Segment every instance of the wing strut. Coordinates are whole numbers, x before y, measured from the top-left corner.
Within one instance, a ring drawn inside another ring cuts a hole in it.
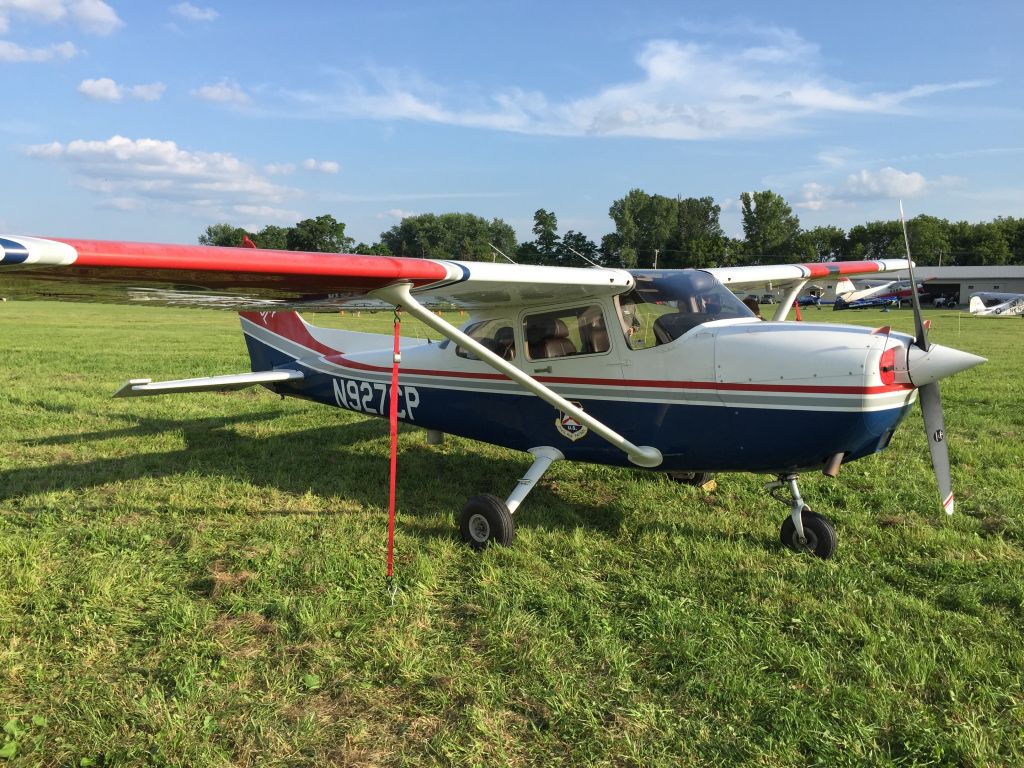
[[[793,284],[788,290],[778,305],[772,321],[785,321],[788,313],[798,298],[800,292],[808,282],[806,279]]]
[[[411,283],[402,282],[374,290],[370,295],[401,307],[433,329],[460,346],[470,350],[481,360],[528,391],[587,427],[594,433],[625,453],[631,462],[642,467],[656,467],[663,462],[662,454],[657,448],[649,446],[637,446],[601,422],[574,405],[534,378],[509,363],[423,306],[410,292]]]

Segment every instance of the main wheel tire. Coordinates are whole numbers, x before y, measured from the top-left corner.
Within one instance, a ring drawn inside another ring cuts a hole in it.
[[[670,471],[666,473],[669,478],[675,482],[686,485],[701,487],[711,481],[714,477],[714,473],[706,472],[696,472]]]
[[[822,559],[828,559],[834,554],[837,543],[836,533],[830,521],[821,515],[805,508],[802,514],[802,521],[806,542],[802,544],[798,538],[795,525],[791,516],[787,516],[781,526],[780,537],[781,543],[795,552],[807,552]]]
[[[471,497],[465,504],[459,518],[459,528],[463,540],[476,550],[482,550],[492,543],[508,546],[512,543],[515,533],[513,517],[504,501],[492,494],[482,494]]]

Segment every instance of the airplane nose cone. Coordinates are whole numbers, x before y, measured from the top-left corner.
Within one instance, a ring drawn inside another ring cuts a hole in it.
[[[939,345],[934,343],[927,352],[915,346],[911,346],[908,351],[907,368],[912,384],[916,387],[921,387],[986,362],[986,358],[959,350]]]

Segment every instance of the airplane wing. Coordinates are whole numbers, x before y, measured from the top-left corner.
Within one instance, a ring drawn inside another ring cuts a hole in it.
[[[728,288],[749,288],[770,284],[775,287],[783,287],[798,283],[812,282],[817,280],[896,271],[909,269],[909,262],[905,259],[880,259],[882,260],[845,261],[783,265],[746,266],[706,269]]]
[[[289,310],[335,311],[359,300],[364,305],[372,291],[397,282],[409,282],[420,301],[446,302],[464,308],[511,304],[522,306],[562,299],[571,300],[621,293],[633,286],[633,276],[622,270],[594,268],[566,268],[271,250],[29,237],[0,235],[0,294],[6,297],[201,307],[239,311]]]
[[[761,289],[772,290],[782,288],[785,293],[777,305],[772,319],[776,321],[784,321],[802,289],[810,282],[832,279],[837,280],[847,280],[850,276],[903,270],[909,268],[909,261],[904,259],[886,259],[880,260],[810,263],[787,265],[773,265],[706,269],[729,288]]]

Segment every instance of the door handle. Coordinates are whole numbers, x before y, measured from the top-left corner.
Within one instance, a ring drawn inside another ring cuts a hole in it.
[[[552,366],[547,366],[542,368],[535,368],[533,373],[552,373]]]

